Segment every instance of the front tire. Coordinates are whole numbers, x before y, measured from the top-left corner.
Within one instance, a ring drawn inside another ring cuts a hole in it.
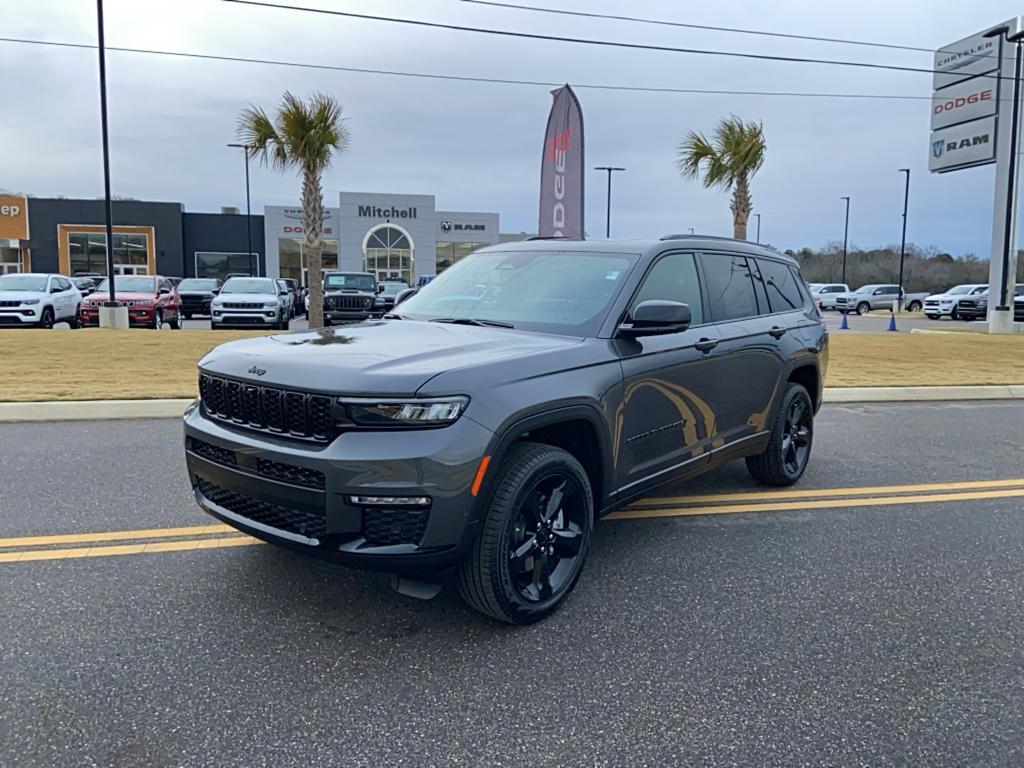
[[[594,513],[594,499],[587,474],[576,458],[563,449],[535,443],[523,442],[513,447],[499,469],[494,481],[490,500],[469,554],[459,568],[457,584],[463,599],[477,611],[511,624],[529,624],[545,618],[562,604],[577,582],[588,551]]]
[[[754,478],[763,484],[775,486],[787,486],[796,483],[805,471],[810,456],[813,440],[813,404],[807,391],[801,384],[789,382],[775,419],[767,448],[761,455],[746,457],[746,467]]]
[[[150,326],[153,329],[161,329],[163,322],[163,314],[161,309],[157,308],[154,312],[153,319]]]
[[[870,305],[866,302],[862,302],[857,305],[856,310],[857,315],[865,315],[869,313],[871,309]]]
[[[54,311],[52,307],[44,307],[42,311],[38,325],[39,328],[48,329],[52,329],[54,325],[55,319]]]

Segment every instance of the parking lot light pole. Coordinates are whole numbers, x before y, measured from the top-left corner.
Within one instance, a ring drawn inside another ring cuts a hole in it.
[[[610,237],[610,222],[611,200],[612,173],[618,171],[625,171],[626,169],[622,167],[604,166],[600,166],[593,168],[596,170],[602,170],[607,172],[607,192],[606,215],[606,239]]]
[[[116,307],[116,300],[113,249],[111,182],[110,176],[107,99],[106,87],[105,43],[103,12],[103,0],[97,0],[98,48],[102,157],[105,195],[104,200],[105,208],[106,256],[107,267],[108,297],[105,307]]]
[[[251,146],[237,143],[230,143],[226,146],[233,148],[242,148],[244,157],[245,171],[246,207],[246,222],[248,255],[250,262],[250,272],[252,272],[252,256],[253,258],[250,188],[249,161]],[[256,268],[256,275],[258,276],[260,271],[257,257]]]
[[[757,218],[756,236],[756,243],[760,244],[761,220],[761,213],[756,213],[752,214]]]
[[[842,274],[841,283],[846,284],[846,276],[848,245],[848,230],[849,222],[850,200],[850,196],[845,196],[840,198],[846,202],[844,233],[843,250],[842,269]]]
[[[905,190],[903,211],[902,218],[902,231],[900,255],[899,276],[898,282],[899,292],[897,302],[897,309],[902,311],[903,300],[905,291],[903,285],[906,236],[909,194],[910,172],[910,168],[903,168],[898,171],[905,174]]]

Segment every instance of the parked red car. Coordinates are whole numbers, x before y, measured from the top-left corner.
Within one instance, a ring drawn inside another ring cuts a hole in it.
[[[123,275],[115,277],[115,300],[128,308],[130,325],[159,329],[165,322],[173,329],[180,329],[182,325],[181,304],[177,289],[169,279],[161,276]],[[108,280],[104,279],[92,294],[83,299],[80,310],[80,318],[83,326],[97,326],[99,322],[99,308],[109,300]]]

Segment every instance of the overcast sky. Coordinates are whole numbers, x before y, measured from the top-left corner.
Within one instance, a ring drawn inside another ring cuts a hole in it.
[[[353,143],[324,179],[326,203],[336,206],[338,190],[435,194],[440,209],[498,211],[504,232],[536,231],[540,147],[551,96],[547,87],[454,82],[112,52],[108,55],[113,191],[140,199],[182,201],[189,211],[216,211],[223,205],[245,206],[239,150],[229,150],[239,112],[250,102],[272,109],[286,88],[302,95],[324,90],[344,104]],[[614,180],[612,236],[645,237],[694,227],[699,233],[732,234],[727,195],[679,178],[674,165],[676,147],[687,130],[707,131],[730,112],[765,124],[767,162],[753,181],[754,209],[762,215],[762,239],[784,250],[842,238],[843,194],[852,196],[851,241],[863,247],[899,242],[903,186],[898,167],[912,167],[908,239],[960,255],[970,250],[987,259],[992,219],[992,166],[939,176],[927,174],[929,101],[633,93],[578,88],[586,131],[586,164],[627,166]],[[931,75],[619,49],[507,38],[237,5],[213,0],[106,0],[107,45],[418,72],[559,82],[692,88],[930,95]],[[1,42],[0,186],[39,196],[96,197],[102,195],[96,51]],[[666,0],[533,0],[532,5],[654,17],[694,23],[938,47],[1010,17],[1021,9],[1012,0],[983,0],[972,3],[876,0],[845,3],[804,0],[689,2]],[[289,0],[293,4],[514,30],[675,46],[860,60],[930,68],[928,53],[775,39],[473,6],[454,0]],[[3,36],[95,44],[96,29],[93,0],[11,0],[0,4]],[[257,167],[253,174],[253,206],[295,204],[299,194],[298,178]],[[604,233],[605,174],[588,171],[586,229],[595,236]]]

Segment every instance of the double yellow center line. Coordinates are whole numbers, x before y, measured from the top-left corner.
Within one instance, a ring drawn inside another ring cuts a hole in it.
[[[0,564],[4,563],[114,556],[244,546],[262,543],[261,541],[240,533],[232,527],[221,524],[195,526],[19,537],[0,539]]]
[[[605,519],[628,519],[783,511],[792,511],[887,506],[1024,497],[1024,478],[1000,480],[816,489],[807,489],[646,498],[610,515]]]
[[[1024,478],[999,480],[815,489],[799,489],[644,498],[611,515],[607,519],[631,519],[745,513],[861,508],[1024,497]],[[195,526],[0,538],[0,564],[36,561],[146,554],[256,545],[262,542],[222,523]]]

